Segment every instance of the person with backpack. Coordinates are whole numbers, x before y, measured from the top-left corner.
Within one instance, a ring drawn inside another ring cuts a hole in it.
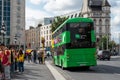
[[[24,55],[22,50],[19,50],[18,57],[19,70],[19,72],[24,72]]]
[[[11,67],[10,65],[11,76],[13,77],[15,69],[15,51],[12,47],[11,49]]]

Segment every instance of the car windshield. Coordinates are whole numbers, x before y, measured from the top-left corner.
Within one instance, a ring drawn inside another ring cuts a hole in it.
[[[103,51],[103,54],[110,54],[110,52],[108,51]]]

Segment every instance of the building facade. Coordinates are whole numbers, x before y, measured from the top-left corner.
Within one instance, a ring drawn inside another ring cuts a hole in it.
[[[42,25],[44,26],[40,25],[39,27],[39,24],[36,28],[32,27],[29,27],[31,28],[25,31],[26,39],[26,44],[27,48],[35,49],[39,49],[42,48],[41,38],[44,37],[45,41],[45,48],[48,49],[50,48],[51,44],[51,32],[50,28],[51,30],[50,25],[52,24],[47,24],[49,25]]]
[[[44,25],[40,27],[40,36],[43,37],[44,37],[45,41],[45,45],[46,49],[49,49],[51,47],[51,43],[52,35],[50,34],[52,34],[51,30],[51,26],[50,28],[51,24],[47,24],[49,25]],[[42,47],[41,38],[40,40],[40,47]]]
[[[4,39],[6,44],[9,43],[10,39],[10,27],[11,19],[10,21],[11,15],[11,4],[10,0],[0,0],[0,33],[2,29],[3,22],[5,25],[5,29],[6,31],[5,34],[6,32],[5,36],[6,34],[5,38],[7,39]],[[1,33],[0,38],[1,43],[3,43],[3,40],[2,35],[3,37],[2,33]]]
[[[83,0],[83,5],[81,6],[81,10],[79,11],[72,12],[67,14],[61,15],[61,17],[65,17],[65,16],[70,18],[81,17],[85,17],[90,18],[94,20],[94,26],[96,33],[97,38],[100,38],[105,35],[109,36],[109,40],[111,35],[110,28],[110,22],[111,20],[110,13],[111,15],[110,8],[111,7],[108,1],[106,0]]]
[[[2,25],[3,20],[6,28],[5,43],[7,45],[24,45],[25,41],[25,0],[0,0],[0,25]],[[2,38],[2,35],[1,36]]]
[[[27,48],[35,49],[33,48],[35,48],[37,43],[36,42],[37,38],[36,40],[36,28],[35,28],[31,26],[30,29],[25,31],[26,39],[26,44]]]
[[[61,15],[61,17],[66,17],[71,18],[80,17],[81,15],[81,14],[80,10],[72,12],[71,12],[67,14]]]
[[[94,26],[96,33],[97,38],[100,38],[105,35],[108,36],[109,36],[109,39],[111,35],[110,28],[110,23],[111,17],[110,16],[111,12],[110,11],[110,7],[111,7],[108,1],[109,0],[83,0],[83,5],[81,11],[81,17],[85,17],[92,18],[94,22]]]

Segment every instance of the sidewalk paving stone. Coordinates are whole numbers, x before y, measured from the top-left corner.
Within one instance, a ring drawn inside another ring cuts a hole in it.
[[[22,73],[16,72],[12,80],[55,80],[53,76],[49,70],[46,65],[42,64],[37,64],[30,62],[32,63],[28,63],[26,60],[24,64],[25,68],[25,71]]]

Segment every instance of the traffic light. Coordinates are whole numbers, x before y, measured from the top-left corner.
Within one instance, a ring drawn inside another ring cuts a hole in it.
[[[44,37],[42,37],[41,42],[43,45],[45,42],[45,41]]]

